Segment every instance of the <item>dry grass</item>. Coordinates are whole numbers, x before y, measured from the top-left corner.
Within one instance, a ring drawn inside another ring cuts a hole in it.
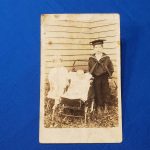
[[[53,122],[52,119],[52,110],[47,111],[45,114],[44,125],[47,128],[51,128],[49,127],[56,128],[93,128],[110,127],[116,127],[118,124],[118,107],[116,106],[111,106],[107,112],[102,114],[92,113],[88,113],[86,121],[86,123],[85,124],[84,115],[82,118],[70,117],[61,116],[58,112],[60,110],[56,110],[55,116]]]
[[[49,99],[45,98],[45,109],[44,120],[44,126],[47,128],[99,128],[106,127],[104,128],[110,127],[114,127],[118,126],[118,104],[117,93],[117,89],[116,89],[111,86],[111,103],[110,103],[108,108],[109,108],[107,112],[102,114],[97,114],[96,112],[90,113],[88,113],[86,121],[86,123],[85,124],[84,116],[81,118],[69,117],[61,116],[59,112],[60,111],[59,108],[57,109],[56,110],[55,116],[53,120],[52,119],[52,108],[54,104],[54,101],[50,101]],[[45,89],[45,97],[46,97],[47,94],[49,90],[49,86],[47,85]],[[46,106],[49,105],[49,107]],[[76,111],[75,113],[77,113]]]

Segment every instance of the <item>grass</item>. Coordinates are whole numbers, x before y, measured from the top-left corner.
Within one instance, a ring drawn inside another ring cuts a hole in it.
[[[108,111],[104,113],[100,114],[95,113],[97,112],[89,113],[88,112],[86,122],[85,124],[84,114],[83,117],[75,117],[65,116],[59,115],[62,113],[59,113],[59,109],[56,109],[55,116],[53,120],[52,119],[52,109],[50,110],[45,110],[44,126],[47,128],[100,128],[104,127],[105,128],[110,127],[114,127],[118,126],[118,107],[116,106],[110,106]],[[73,112],[75,113],[69,113],[72,114],[77,115],[77,111]],[[79,111],[80,115],[82,114]],[[66,111],[65,114],[67,114]]]
[[[44,118],[44,124],[45,128],[103,128],[114,127],[118,126],[118,105],[117,90],[111,86],[110,85],[111,91],[111,104],[108,105],[108,111],[102,114],[98,114],[94,111],[93,113],[88,113],[87,116],[86,122],[85,124],[84,113],[82,112],[76,111],[74,112],[70,111],[69,113],[71,112],[71,114],[77,115],[77,112],[78,113],[84,117],[76,118],[78,117],[66,117],[61,115],[59,107],[56,110],[54,119],[52,119],[52,108],[54,104],[54,100],[47,99],[46,96],[49,90],[48,84],[45,88],[45,102],[44,113],[45,111]]]

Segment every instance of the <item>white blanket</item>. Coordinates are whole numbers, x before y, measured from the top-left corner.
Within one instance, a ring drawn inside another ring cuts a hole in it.
[[[84,101],[88,100],[87,99],[89,89],[90,85],[91,74],[87,73],[83,73],[82,71],[77,71],[79,72],[71,72],[69,73],[69,77],[71,81],[70,85],[67,92],[66,93],[62,95],[62,97],[67,98],[71,100],[72,98],[72,100],[75,99],[80,99]]]

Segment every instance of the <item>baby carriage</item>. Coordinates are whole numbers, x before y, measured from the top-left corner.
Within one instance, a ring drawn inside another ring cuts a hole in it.
[[[79,70],[76,72],[70,72],[69,74],[69,78],[70,80],[69,85],[66,91],[61,97],[60,104],[59,106],[61,111],[60,110],[60,115],[65,117],[82,118],[83,118],[85,123],[86,123],[87,119],[88,108],[86,104],[86,103],[88,99],[88,93],[91,82],[91,78],[92,78],[91,74],[87,73],[83,73],[85,72],[83,70]],[[92,106],[93,108],[93,104],[92,102]],[[92,107],[91,110],[93,109]]]
[[[79,70],[75,71],[76,70],[70,71],[66,76],[66,70],[63,69],[63,75],[59,72],[60,77],[58,77],[51,75],[53,74],[52,70],[49,77],[52,82],[52,80],[53,78],[53,83],[51,82],[50,88],[52,84],[54,86],[49,92],[48,97],[53,100],[52,114],[52,120],[56,120],[56,118],[60,117],[61,119],[65,117],[81,118],[84,119],[85,124],[87,120],[87,116],[88,108],[86,104],[88,97],[88,93],[91,82],[91,79],[92,77],[90,73],[84,73],[84,71],[83,70]],[[92,102],[91,111],[93,110],[93,104]],[[69,79],[68,83],[66,82],[66,78]],[[54,80],[54,77],[57,78]],[[62,82],[58,82],[58,80],[60,81]],[[57,81],[57,83],[54,82]]]

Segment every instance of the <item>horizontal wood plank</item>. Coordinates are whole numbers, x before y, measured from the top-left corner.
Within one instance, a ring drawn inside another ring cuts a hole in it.
[[[74,55],[78,56],[83,55],[89,55],[93,54],[93,50],[91,49],[87,50],[85,49],[79,50],[73,49],[75,50],[71,49],[73,50],[69,49],[65,50],[67,49],[62,50],[64,49],[51,50],[49,49],[50,50],[45,50],[45,57],[47,55],[51,56],[55,54],[56,53],[60,54],[61,55],[73,55],[74,57]],[[104,49],[104,51],[102,52],[104,52],[109,55],[109,54],[113,54],[116,53],[116,49]]]
[[[115,30],[108,30],[110,31],[106,30],[102,32],[95,32],[91,34],[87,33],[75,32],[45,32],[44,35],[46,37],[58,37],[73,38],[85,38],[85,37],[89,38],[93,38],[104,37],[104,36],[106,37],[115,36],[117,35]]]
[[[100,23],[107,21],[117,21],[118,23],[119,15],[117,14],[44,14],[41,19],[43,24],[43,22],[45,23],[49,23],[53,21],[53,22],[55,21],[59,21],[59,23],[67,22],[80,23],[90,23],[94,24],[92,23],[102,22]]]
[[[92,28],[88,27],[77,26],[61,25],[53,25],[45,26],[45,27],[44,31],[47,32],[59,32],[57,31],[66,32],[80,32],[92,34],[98,31],[99,32],[107,31],[108,29],[108,31],[111,30],[116,30],[116,24],[112,24],[112,22],[110,25],[102,26],[103,25],[98,25],[94,27],[90,27]]]
[[[51,43],[47,44],[46,42],[45,44],[45,48],[48,49],[80,49],[78,50],[83,49],[88,49],[86,50],[91,49],[94,47],[92,45],[86,44],[81,44],[83,45],[79,44],[67,43],[62,44],[64,43],[52,43],[54,44]],[[110,43],[104,43],[103,47],[107,49],[113,49],[117,47],[117,40],[116,42]]]
[[[82,44],[89,44],[90,41],[91,43],[91,41],[99,39],[100,38],[92,38],[94,39],[90,38],[71,38],[57,37],[52,37],[48,38],[49,37],[45,38],[45,42],[43,43],[50,43],[48,42],[53,43],[67,43]],[[117,37],[116,36],[112,36],[112,37],[103,38],[102,36],[102,38],[106,40],[105,44],[106,43],[116,41]]]
[[[83,61],[83,59],[81,60],[77,59],[79,60],[63,60],[62,63],[64,66],[69,66],[74,64],[75,62],[75,65],[87,65],[88,63],[88,59],[84,59]],[[47,62],[46,60],[46,66],[51,67],[52,67],[56,64],[55,63],[54,64],[52,60],[48,60]],[[115,66],[116,64],[116,60],[113,60],[112,58],[112,62]]]
[[[96,28],[98,26],[102,28],[104,28],[108,26],[116,25],[118,23],[114,20],[115,21],[111,20],[107,20],[100,22],[102,21],[96,21],[92,23],[85,22],[73,21],[64,21],[56,20],[52,20],[48,22],[43,23],[45,24],[43,25],[47,28],[48,27],[58,26],[61,27],[66,27],[81,28],[85,28],[89,29],[92,28]]]
[[[75,56],[77,55],[71,56],[73,55],[70,56],[66,55],[68,56],[64,55],[66,56],[62,56],[62,60],[64,61],[73,60],[71,61],[78,60],[88,60],[91,55],[83,55]],[[53,56],[45,56],[45,61],[47,62],[48,61],[52,61],[53,60]],[[115,54],[113,55],[109,55],[109,56],[111,59],[112,60],[116,61],[116,55]]]

